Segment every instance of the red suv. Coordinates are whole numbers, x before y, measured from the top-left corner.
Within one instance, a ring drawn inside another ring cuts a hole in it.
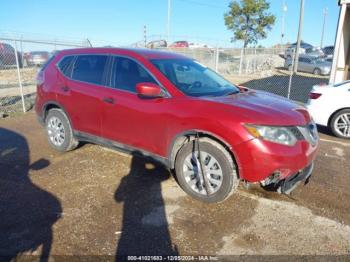
[[[89,48],[62,51],[53,56],[38,74],[37,99],[35,108],[40,121],[45,124],[49,144],[58,151],[68,151],[74,149],[80,141],[87,141],[152,157],[175,171],[176,177],[183,190],[197,199],[207,202],[218,202],[223,200],[236,190],[240,180],[250,183],[259,182],[263,186],[273,187],[283,193],[289,193],[300,181],[308,179],[312,171],[313,163],[318,147],[318,135],[316,127],[305,108],[278,96],[233,85],[210,69],[194,60],[178,54],[151,50],[104,48]]]

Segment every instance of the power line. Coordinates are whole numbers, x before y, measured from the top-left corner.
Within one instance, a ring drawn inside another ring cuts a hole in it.
[[[213,8],[224,9],[228,7],[226,5],[225,7],[223,6],[215,5],[204,3],[199,2],[191,0],[178,0],[184,2],[191,4],[197,5],[200,6],[204,6]]]

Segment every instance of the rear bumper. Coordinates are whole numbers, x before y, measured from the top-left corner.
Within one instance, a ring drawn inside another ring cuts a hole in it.
[[[307,104],[306,105],[308,111],[312,117],[315,122],[319,125],[326,126],[328,125],[328,121],[331,113],[327,111],[329,111],[329,109],[325,108],[322,103],[320,105],[317,100],[315,101],[309,100]]]
[[[240,178],[249,182],[260,182],[264,181],[272,175],[274,174],[278,174],[278,179],[281,180],[289,178],[298,173],[306,167],[310,166],[315,159],[318,149],[318,143],[314,146],[305,140],[300,140],[292,147],[278,144],[258,139],[254,139],[243,143],[236,147],[234,152],[238,162]]]

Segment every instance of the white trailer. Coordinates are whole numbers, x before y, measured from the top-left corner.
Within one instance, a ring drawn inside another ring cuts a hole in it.
[[[332,66],[329,83],[332,84],[338,83],[350,79],[349,69],[350,59],[350,0],[339,0],[338,5],[339,3],[340,9],[338,23],[337,31],[334,49],[333,61]]]

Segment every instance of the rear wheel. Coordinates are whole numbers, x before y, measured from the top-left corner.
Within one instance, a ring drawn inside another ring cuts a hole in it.
[[[319,68],[315,68],[313,71],[313,74],[316,75],[321,75],[321,70]]]
[[[205,184],[200,166],[199,154],[194,140],[184,145],[178,152],[175,163],[176,176],[180,185],[184,191],[196,199],[207,203],[221,202],[227,198],[237,189],[239,181],[237,175],[236,166],[230,154],[225,149],[225,148],[216,142],[208,138],[199,138],[201,157],[204,165],[203,170],[205,170],[209,186],[209,190],[205,189]],[[208,195],[207,191],[210,192]]]
[[[330,127],[332,131],[333,134],[341,138],[343,138],[350,139],[350,109],[344,109],[335,114],[332,118],[330,123]]]
[[[74,138],[72,129],[69,120],[64,111],[60,109],[54,108],[49,111],[45,121],[48,138],[48,141],[51,147],[58,151],[63,152],[69,151],[74,149],[78,146],[78,141]]]

